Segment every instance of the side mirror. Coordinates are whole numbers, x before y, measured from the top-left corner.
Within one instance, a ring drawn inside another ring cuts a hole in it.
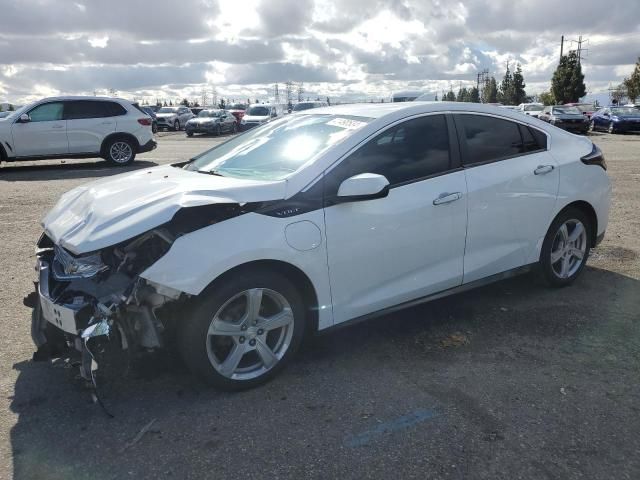
[[[377,174],[367,173],[363,173],[348,178],[340,184],[337,195],[342,201],[349,201],[366,200],[387,197],[389,189],[389,182],[385,176]]]
[[[607,118],[611,117],[610,116],[609,113],[604,113],[603,116]]]
[[[29,115],[25,113],[20,116],[19,121],[21,123],[27,123],[31,121],[31,119]]]

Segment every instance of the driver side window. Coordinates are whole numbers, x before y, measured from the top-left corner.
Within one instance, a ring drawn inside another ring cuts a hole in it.
[[[30,120],[32,122],[55,121],[62,120],[63,116],[63,102],[53,102],[40,105],[36,107],[29,112]]]
[[[370,140],[329,172],[325,178],[325,194],[328,199],[336,196],[339,185],[346,179],[357,174],[368,173],[380,174],[387,178],[391,188],[446,172],[451,166],[447,123],[444,114],[426,116],[406,121],[388,129]]]

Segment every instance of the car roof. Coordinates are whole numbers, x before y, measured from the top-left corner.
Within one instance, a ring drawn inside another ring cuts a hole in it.
[[[57,101],[80,100],[85,100],[108,101],[112,101],[132,103],[128,100],[116,97],[92,96],[58,96],[54,97],[47,97],[37,101],[39,102],[50,101]]]
[[[414,102],[345,104],[336,106],[322,107],[310,110],[306,110],[296,113],[302,115],[313,115],[324,114],[358,116],[373,118],[380,118],[388,116],[395,116],[402,117],[433,112],[459,111],[463,112],[486,113],[509,117],[522,122],[522,114],[511,109],[507,109],[485,104],[462,102],[445,102],[435,101],[429,102]]]

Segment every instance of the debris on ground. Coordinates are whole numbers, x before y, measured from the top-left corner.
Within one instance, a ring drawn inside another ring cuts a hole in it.
[[[127,443],[121,448],[120,453],[124,453],[128,449],[132,447],[140,441],[145,434],[146,434],[156,421],[155,417],[154,419],[144,426],[138,433],[131,441]]]
[[[457,347],[467,345],[470,343],[468,336],[460,332],[456,332],[441,340],[440,341],[440,346],[444,348],[451,347]]]

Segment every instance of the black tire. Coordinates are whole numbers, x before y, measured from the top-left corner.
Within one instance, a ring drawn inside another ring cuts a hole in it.
[[[609,134],[614,134],[616,133],[614,123],[612,122],[610,122],[607,130]]]
[[[193,136],[193,132],[186,132],[187,137],[191,137]]]
[[[546,284],[552,287],[564,287],[569,285],[580,275],[586,264],[590,251],[593,227],[588,216],[582,210],[570,207],[562,211],[553,221],[545,237],[541,251],[539,262],[539,268],[542,277]],[[578,221],[584,226],[585,234],[583,256],[579,265],[571,274],[563,278],[557,273],[558,264],[552,262],[552,249],[556,248],[557,236],[562,225],[574,221]]]
[[[181,127],[180,128],[180,124],[179,120],[176,120],[174,123],[174,127],[173,125],[174,131],[179,131]]]
[[[156,122],[154,121],[152,124],[152,133],[155,134],[158,132],[158,126]]]
[[[178,337],[181,354],[189,369],[207,383],[219,389],[227,391],[237,391],[253,388],[267,382],[285,367],[299,348],[304,336],[306,323],[306,309],[300,293],[286,277],[274,272],[253,269],[242,271],[221,282],[215,282],[200,294],[188,318],[185,319],[178,333]],[[209,338],[207,334],[214,315],[231,299],[243,291],[257,288],[264,288],[274,291],[283,296],[290,305],[293,316],[293,333],[288,347],[278,362],[267,371],[254,378],[239,380],[227,377],[218,372],[209,359],[207,350]]]
[[[238,132],[238,127],[237,122],[234,122],[232,129],[232,133],[235,134]]]
[[[126,166],[131,164],[135,159],[137,147],[132,140],[126,137],[116,137],[109,140],[104,149],[105,154],[105,158],[110,164],[120,166]],[[121,155],[117,153],[123,150],[125,144],[128,148],[130,153],[128,156]],[[116,147],[119,145],[123,147]]]
[[[222,133],[221,126],[218,124],[215,131],[215,135],[217,136],[221,136]]]
[[[590,132],[594,132],[596,131],[595,127],[595,123],[592,119],[589,124],[588,131]]]

